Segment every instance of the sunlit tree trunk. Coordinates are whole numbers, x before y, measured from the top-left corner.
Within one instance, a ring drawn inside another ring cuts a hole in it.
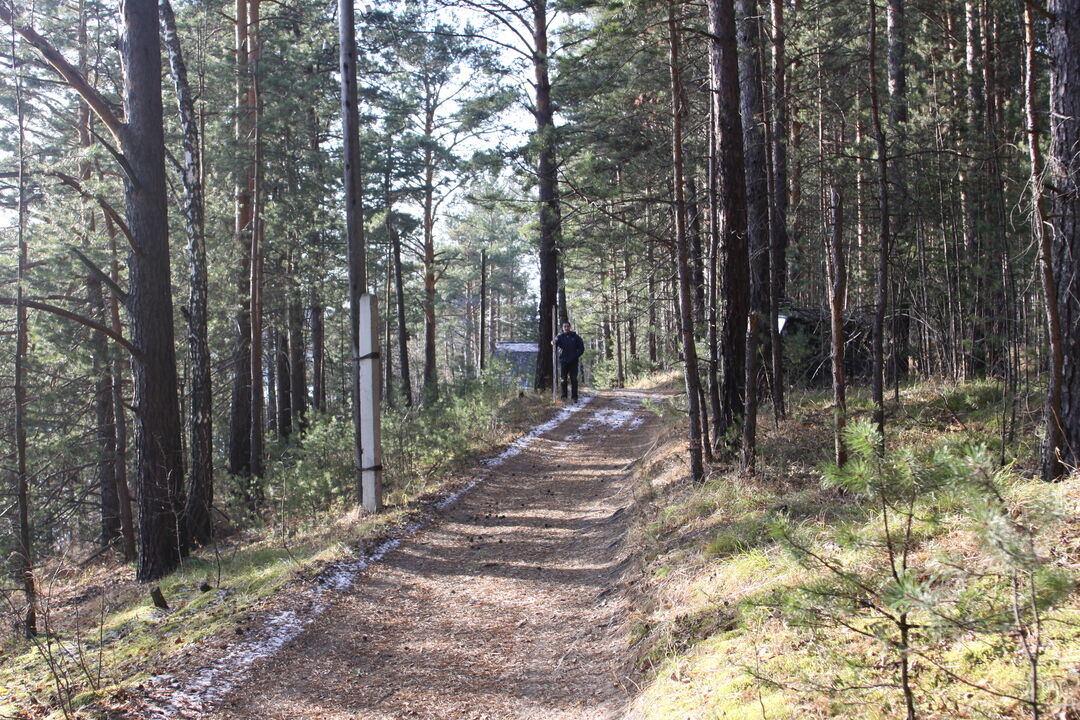
[[[692,295],[693,271],[691,264],[684,191],[685,185],[683,151],[683,123],[687,112],[681,74],[680,39],[674,0],[669,0],[667,19],[672,106],[672,156],[676,244],[683,360],[686,392],[688,402],[690,473],[693,483],[701,483],[704,478],[700,416],[700,398],[701,394],[697,354],[695,345]]]

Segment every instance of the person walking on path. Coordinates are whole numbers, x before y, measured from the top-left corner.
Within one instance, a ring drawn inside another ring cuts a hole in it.
[[[583,340],[577,333],[573,331],[570,323],[566,322],[562,326],[563,332],[558,335],[554,341],[554,345],[558,348],[561,383],[561,397],[567,400],[568,382],[570,386],[572,400],[576,402],[578,398],[578,385],[579,361],[585,349]]]

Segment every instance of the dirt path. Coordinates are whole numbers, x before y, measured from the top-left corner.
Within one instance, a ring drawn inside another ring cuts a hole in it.
[[[601,393],[559,425],[504,453],[478,472],[484,482],[443,510],[441,519],[410,538],[360,575],[349,591],[338,596],[312,624],[274,656],[256,663],[247,677],[223,698],[209,717],[232,720],[251,719],[387,720],[393,718],[424,718],[432,720],[589,720],[620,717],[626,701],[626,645],[620,628],[625,609],[617,585],[628,554],[622,546],[633,499],[628,467],[646,450],[654,435],[655,415],[641,409],[642,393]]]

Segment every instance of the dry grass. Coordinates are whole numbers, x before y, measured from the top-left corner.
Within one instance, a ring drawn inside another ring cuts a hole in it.
[[[653,499],[636,532],[643,545],[643,574],[635,589],[638,598],[632,638],[646,682],[632,715],[639,720],[688,720],[720,718],[894,718],[903,714],[902,698],[895,686],[895,655],[882,643],[835,626],[813,628],[789,608],[799,589],[812,586],[830,573],[800,562],[774,530],[780,523],[824,555],[868,574],[882,568],[882,557],[866,545],[881,534],[878,512],[853,497],[822,486],[820,467],[831,455],[831,408],[826,393],[806,392],[791,398],[789,417],[774,428],[767,408],[762,414],[759,474],[750,478],[729,466],[715,466],[704,484],[694,488],[687,483],[682,420],[673,423],[641,471],[642,493]],[[920,718],[1030,717],[1024,704],[973,687],[1022,696],[1027,681],[1016,632],[1005,627],[999,632],[927,632],[918,649],[934,662],[917,658],[913,663]],[[920,448],[981,442],[997,456],[1002,433],[1001,390],[989,382],[955,387],[917,385],[902,389],[902,405],[889,407],[890,443]],[[1052,487],[1024,476],[1024,469],[1034,467],[1036,402],[1020,403],[1006,457],[1014,469],[1005,482],[1006,499],[1016,518],[1035,506],[1053,505],[1065,511],[1039,535],[1040,551],[1058,567],[1080,578],[1080,474]],[[931,583],[935,592],[958,603],[1001,597],[1002,578],[977,574],[996,567],[963,504],[945,497],[933,508],[936,522],[917,524],[910,567],[934,569],[945,559],[965,569]],[[1075,717],[1080,687],[1075,669],[1080,662],[1080,595],[1074,592],[1044,618],[1043,703],[1062,717]],[[868,412],[867,400],[858,391],[851,402],[856,416]],[[943,674],[935,661],[973,685],[967,686]]]

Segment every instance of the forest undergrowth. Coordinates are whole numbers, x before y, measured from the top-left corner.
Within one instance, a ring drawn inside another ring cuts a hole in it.
[[[219,541],[188,556],[182,568],[154,585],[136,583],[134,567],[99,553],[87,561],[76,545],[43,563],[38,571],[42,634],[30,641],[8,635],[0,651],[0,718],[108,718],[108,708],[124,708],[154,674],[173,670],[192,649],[243,637],[250,623],[287,587],[312,583],[330,563],[354,556],[403,523],[461,479],[461,471],[551,413],[548,396],[524,395],[495,381],[477,381],[446,389],[438,401],[422,407],[392,409],[384,415],[384,455],[387,508],[377,516],[356,510],[348,483],[352,464],[351,427],[346,418],[327,416],[315,419],[300,443],[282,444],[273,449],[263,488],[264,500],[256,510],[249,508],[240,479],[222,477],[218,513]],[[148,591],[158,586],[169,608],[155,608]],[[9,606],[3,610],[9,626],[18,623]]]
[[[1080,564],[1080,472],[1052,485],[1037,479],[1040,398],[1020,399],[1012,433],[1002,431],[1002,387],[986,381],[955,385],[921,383],[903,387],[889,410],[885,457],[877,459],[877,437],[867,418],[872,410],[867,392],[859,388],[848,401],[855,422],[846,436],[852,458],[842,471],[832,467],[831,398],[827,391],[798,391],[789,398],[789,417],[774,425],[770,408],[763,411],[760,463],[754,477],[718,464],[697,487],[689,483],[683,412],[671,408],[667,434],[638,469],[647,506],[634,533],[642,554],[642,575],[635,583],[630,640],[645,680],[632,715],[637,720],[832,718],[1080,718],[1080,598],[1075,582]]]

